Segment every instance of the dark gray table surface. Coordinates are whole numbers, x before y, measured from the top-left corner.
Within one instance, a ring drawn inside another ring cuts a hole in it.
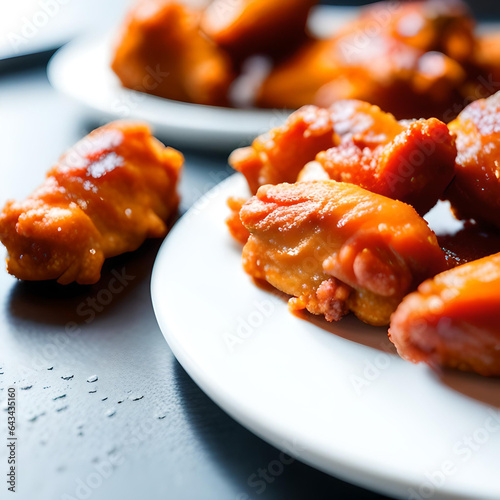
[[[20,283],[6,273],[3,264],[0,273],[0,400],[5,400],[8,385],[17,387],[18,470],[16,499],[21,500],[120,499],[179,500],[310,499],[377,499],[382,497],[347,484],[297,462],[287,466],[282,474],[263,487],[256,487],[250,479],[279,456],[279,451],[263,442],[230,418],[203,394],[174,358],[157,325],[151,304],[150,287],[151,271],[160,242],[147,242],[138,252],[108,261],[100,284],[88,287]],[[8,198],[22,198],[41,182],[47,169],[63,151],[90,129],[89,117],[80,107],[53,91],[46,80],[44,68],[0,76],[0,204]],[[187,160],[182,185],[183,211],[215,183],[230,173],[225,157],[185,151]],[[107,288],[113,272],[124,273],[131,278],[122,292],[114,294],[110,303],[101,307],[92,320],[85,304],[97,298],[100,290]],[[4,443],[7,431],[7,411],[0,411],[0,442]],[[0,477],[6,478],[6,448],[3,443],[0,447]],[[11,498],[3,478],[0,482],[0,498]],[[93,375],[99,376],[96,382],[86,382]]]

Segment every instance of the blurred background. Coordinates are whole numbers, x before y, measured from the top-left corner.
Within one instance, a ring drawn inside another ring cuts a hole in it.
[[[5,59],[30,53],[50,50],[79,35],[102,31],[109,27],[118,25],[124,13],[132,2],[128,0],[108,0],[104,2],[100,0],[22,0],[22,2],[3,2],[2,9],[3,13],[0,17],[0,64],[3,59],[0,69],[5,68]],[[500,17],[500,2],[494,2],[490,0],[466,0],[477,19],[490,19],[494,17]],[[324,0],[319,3],[333,5],[356,6],[372,3],[362,0],[342,0],[338,1]],[[10,61],[8,66],[12,66],[14,61]]]

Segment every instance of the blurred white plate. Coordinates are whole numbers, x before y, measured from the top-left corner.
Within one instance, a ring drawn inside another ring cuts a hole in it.
[[[144,120],[153,125],[157,134],[182,143],[191,144],[206,148],[227,150],[250,143],[258,135],[283,122],[289,111],[235,109],[189,104],[157,97],[123,88],[116,76],[110,68],[112,37],[108,36],[102,37],[93,37],[74,41],[58,51],[49,64],[48,75],[51,83],[55,88],[79,101],[97,113],[98,117],[105,119],[130,118]],[[314,10],[310,19],[311,28],[320,36],[325,36],[334,31],[355,14],[356,9],[324,6]]]
[[[241,249],[229,237],[224,221],[227,215],[226,200],[228,196],[248,196],[245,182],[239,173],[217,186],[196,204],[176,225],[161,248],[153,271],[152,295],[155,312],[163,333],[176,357],[199,386],[232,417],[268,442],[319,469],[356,484],[402,499],[500,499],[498,460],[500,445],[500,380],[483,378],[468,374],[446,372],[439,375],[424,366],[416,366],[402,360],[395,354],[385,329],[369,327],[350,317],[331,325],[319,319],[305,321],[291,315],[284,300],[255,286],[241,268]],[[437,210],[429,218],[442,225],[448,213]],[[283,464],[261,464],[271,475],[279,473]]]

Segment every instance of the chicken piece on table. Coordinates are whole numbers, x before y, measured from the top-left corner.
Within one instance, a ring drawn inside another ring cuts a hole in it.
[[[81,284],[92,284],[99,280],[104,259],[137,249],[146,239],[164,237],[167,231],[167,220],[178,208],[177,184],[183,163],[183,156],[176,150],[166,147],[152,136],[148,127],[141,123],[120,121],[111,123],[95,130],[67,151],[48,173],[44,183],[24,201],[8,201],[0,215],[0,239],[8,251],[7,265],[9,273],[22,280],[56,280],[63,285],[75,281]]]

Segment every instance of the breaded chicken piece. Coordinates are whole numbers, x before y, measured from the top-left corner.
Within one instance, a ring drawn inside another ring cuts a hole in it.
[[[307,38],[305,29],[310,8],[317,3],[317,0],[214,0],[206,9],[202,17],[201,27],[208,36],[229,53],[234,61],[240,63],[246,58],[254,54],[268,55],[274,58],[279,58],[294,51]]]
[[[411,294],[404,299],[391,319],[390,338],[403,358],[415,363],[424,362],[434,367],[440,366],[475,372],[487,376],[500,376],[500,330],[498,320],[498,312],[500,308],[500,253],[463,265],[442,273],[420,285],[417,292]]]
[[[176,211],[179,200],[176,188],[184,157],[174,149],[165,147],[151,135],[149,128],[141,123],[118,121],[95,130],[65,153],[47,175],[45,182],[32,195],[22,202],[8,201],[0,215],[0,240],[8,249],[7,267],[9,273],[22,280],[56,280],[62,284],[72,283],[91,284],[99,280],[103,262],[107,258],[137,249],[146,239],[163,237],[167,231],[166,221]]]
[[[454,121],[449,124],[449,128],[457,137],[457,145],[458,153],[456,163],[456,177],[447,194],[457,217],[466,219],[471,218],[480,223],[491,224],[500,228],[500,92],[486,99],[477,100],[466,107]]]
[[[455,140],[444,123],[434,118],[409,122],[397,122],[393,115],[383,112],[380,108],[361,101],[341,101],[331,107],[332,119],[335,129],[341,136],[340,144],[324,152],[319,153],[316,159],[330,179],[352,183],[371,191],[410,204],[422,215],[429,211],[437,202],[454,177],[456,151]]]
[[[228,55],[200,32],[200,23],[202,11],[188,6],[182,2],[167,0],[141,0],[128,14],[118,38],[112,64],[112,69],[120,79],[124,87],[170,99],[208,105],[228,105],[228,89],[234,79],[232,63]]]
[[[250,147],[241,148],[234,151],[229,158],[230,165],[246,177],[251,192],[255,193],[260,186],[266,184],[276,184],[284,182],[295,182],[300,171],[306,163],[314,159],[319,152],[329,148],[338,143],[338,138],[335,134],[331,114],[328,110],[312,106],[305,106],[288,117],[283,125],[272,129],[267,133],[256,138]]]
[[[241,220],[251,235],[243,250],[243,267],[252,277],[266,281],[278,289],[294,297],[290,301],[290,309],[299,310],[306,309],[313,314],[324,315],[328,321],[338,320],[350,311],[363,321],[373,325],[387,325],[391,315],[405,295],[423,281],[446,268],[445,258],[434,234],[410,206],[367,191],[357,186],[329,180],[261,187],[240,212]]]

